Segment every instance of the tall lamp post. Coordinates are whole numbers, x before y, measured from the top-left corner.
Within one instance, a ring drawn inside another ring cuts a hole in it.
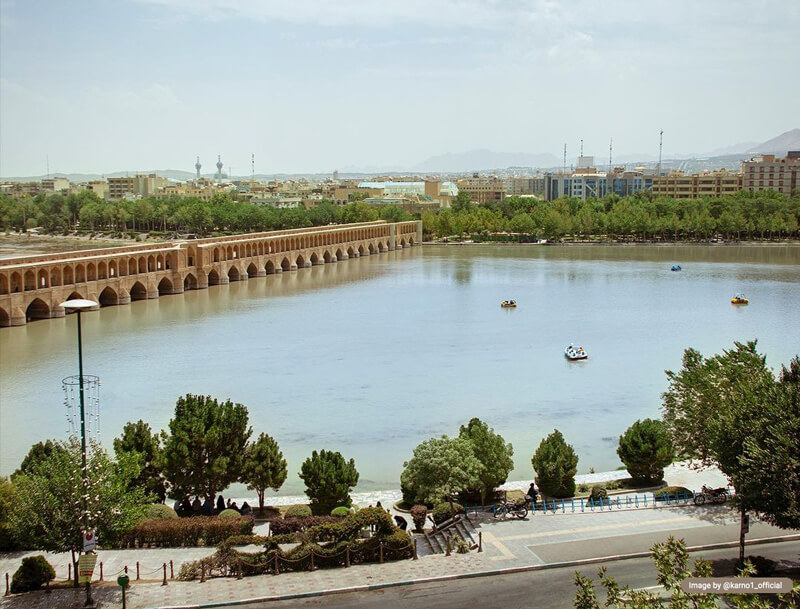
[[[82,356],[81,315],[82,311],[98,307],[98,303],[94,301],[81,299],[64,301],[60,306],[69,311],[77,312],[78,355],[79,375],[79,396],[81,440],[81,474],[83,490],[81,502],[82,520],[84,533],[89,531],[88,506],[89,484],[87,462],[86,426],[85,417],[83,365]],[[93,606],[91,587],[91,577],[86,583],[86,599],[84,606],[89,607]]]

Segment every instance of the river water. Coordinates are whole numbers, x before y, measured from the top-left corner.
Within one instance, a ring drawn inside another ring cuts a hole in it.
[[[667,369],[679,370],[683,350],[691,345],[708,356],[741,341],[755,338],[775,369],[800,351],[800,246],[461,246],[419,247],[286,273],[84,314],[84,372],[102,377],[100,439],[109,449],[125,422],[144,419],[155,429],[166,428],[178,396],[191,392],[229,398],[248,407],[254,436],[263,431],[275,436],[288,460],[290,476],[280,493],[299,494],[304,486],[297,476],[302,460],[315,449],[337,450],[356,461],[362,491],[397,488],[403,464],[420,441],[443,434],[452,435],[474,415],[484,419],[514,445],[516,468],[509,479],[531,478],[531,455],[543,437],[558,427],[580,455],[579,471],[615,469],[617,437],[637,418],[658,417]],[[72,316],[0,330],[0,475],[11,473],[34,442],[67,436],[61,378],[77,373],[76,319]],[[570,341],[585,347],[591,357],[585,362],[567,362],[562,351]],[[741,290],[752,300],[748,306],[732,306],[728,299]],[[499,302],[516,298],[518,309],[501,310]],[[674,262],[683,266],[683,272],[669,272]]]

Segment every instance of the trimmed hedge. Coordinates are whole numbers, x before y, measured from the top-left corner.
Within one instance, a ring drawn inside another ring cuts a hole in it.
[[[453,510],[451,510],[450,503],[444,502],[436,505],[433,510],[432,516],[435,524],[438,525],[453,517],[456,514],[464,513],[464,507],[457,503],[453,503]]]
[[[312,513],[311,509],[308,505],[302,504],[289,506],[284,515],[284,519],[296,518],[300,518],[311,517]]]
[[[232,536],[239,535],[251,535],[254,525],[254,519],[249,517],[225,518],[201,516],[190,518],[161,518],[144,521],[138,524],[124,534],[122,545],[129,548],[142,547],[192,547],[200,545],[202,541],[205,546],[216,545]]]
[[[327,517],[328,521],[307,530],[300,540],[297,534],[275,535],[266,538],[252,535],[231,537],[221,544],[215,554],[197,561],[186,563],[181,567],[178,579],[184,581],[197,579],[204,570],[206,577],[223,577],[240,574],[245,576],[274,573],[277,561],[279,571],[306,571],[310,570],[312,551],[315,568],[346,567],[348,556],[351,564],[377,562],[381,561],[381,546],[384,561],[412,558],[413,545],[410,537],[393,523],[390,515],[381,508],[366,508],[344,519]],[[233,546],[264,543],[266,550],[256,553],[238,552]],[[366,539],[360,539],[361,530],[370,526],[374,535]],[[300,545],[287,550],[281,549],[280,544],[296,543]],[[323,537],[330,542],[323,545],[318,543]]]
[[[242,515],[236,510],[228,508],[218,514],[218,518],[237,518]]]
[[[331,511],[331,516],[340,517],[344,517],[348,516],[350,512],[348,507],[344,506],[338,506]]]
[[[10,593],[17,593],[36,590],[49,581],[55,579],[55,571],[43,555],[29,557],[23,558],[21,565],[14,574],[11,582],[10,589]]]
[[[295,533],[304,531],[311,527],[326,523],[339,522],[342,518],[331,516],[310,516],[299,518],[277,519],[270,521],[270,535],[282,535]]]

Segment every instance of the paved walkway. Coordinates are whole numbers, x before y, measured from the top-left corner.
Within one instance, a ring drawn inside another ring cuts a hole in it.
[[[132,581],[128,596],[128,608],[178,606],[301,593],[317,592],[355,586],[367,586],[445,576],[455,576],[512,567],[529,567],[587,558],[647,551],[653,544],[672,534],[685,538],[690,545],[735,541],[738,537],[738,522],[727,506],[674,506],[645,509],[532,514],[524,520],[511,519],[498,521],[486,513],[473,518],[483,540],[483,552],[449,556],[435,555],[381,565],[361,565],[345,569],[318,570],[312,573],[292,573],[236,579],[214,579],[203,583],[170,581],[167,586],[160,585],[164,565],[172,561],[176,576],[182,563],[213,554],[214,548],[187,548],[128,550],[100,550],[98,559],[103,562],[105,582],[97,584],[95,595],[105,606],[121,606],[120,590],[113,582],[126,565]],[[0,608],[80,607],[83,593],[72,590],[57,590],[48,594],[41,592],[4,598],[0,602]],[[698,489],[701,484],[720,485],[718,472],[699,473],[678,464],[669,468],[666,478],[669,483]],[[61,580],[67,577],[69,554],[45,554]],[[0,554],[0,573],[14,573],[22,556],[36,553]],[[749,538],[782,536],[788,533],[753,521]],[[135,582],[137,560],[142,578],[151,582]]]

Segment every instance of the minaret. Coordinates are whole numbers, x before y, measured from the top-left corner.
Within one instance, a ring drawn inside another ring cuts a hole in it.
[[[218,160],[216,164],[217,170],[217,179],[221,180],[223,176],[222,172],[223,164],[221,161],[221,157],[222,156],[218,155]]]
[[[195,164],[196,174],[196,179],[199,181],[200,178],[201,164],[199,160],[199,156],[198,156]]]

